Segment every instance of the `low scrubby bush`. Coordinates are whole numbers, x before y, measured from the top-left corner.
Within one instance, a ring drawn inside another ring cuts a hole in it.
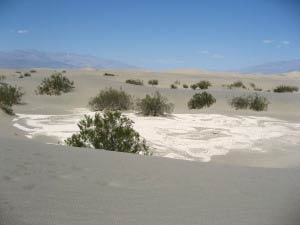
[[[198,93],[194,94],[192,98],[189,100],[188,104],[188,108],[191,109],[200,109],[204,107],[209,107],[216,102],[216,99],[210,94],[205,91],[201,93]]]
[[[266,97],[258,95],[259,94],[253,94],[255,95],[251,95],[235,97],[231,100],[230,105],[236,109],[249,109],[247,108],[257,111],[263,111],[267,110],[269,103],[269,102],[266,98]]]
[[[171,84],[170,87],[172,89],[177,89],[178,88],[175,84]]]
[[[0,75],[0,81],[2,81],[6,79],[6,76],[4,75]]]
[[[19,78],[24,78],[24,76],[25,75],[21,74],[20,73]]]
[[[21,104],[21,100],[24,93],[20,87],[13,86],[6,84],[1,84],[0,87],[0,108],[5,112],[8,114],[13,115],[12,105]]]
[[[188,85],[187,84],[183,84],[183,88],[188,88]]]
[[[100,91],[100,93],[95,97],[91,99],[89,103],[89,107],[94,111],[101,111],[106,109],[109,110],[127,110],[131,109],[133,105],[131,96],[123,91],[121,90],[117,90],[110,88],[109,89]]]
[[[153,86],[154,85],[158,85],[159,81],[158,83],[158,80],[154,79],[153,80],[149,80],[148,83],[148,84]]]
[[[37,71],[33,69],[34,70],[30,70],[30,73],[36,73]]]
[[[30,77],[32,75],[28,72],[25,72],[24,75],[24,77]]]
[[[189,86],[194,90],[196,90],[198,86],[197,84],[193,84]]]
[[[292,92],[296,91],[295,92],[299,91],[299,88],[295,86],[279,85],[281,86],[279,86],[274,89],[274,92],[280,93],[287,92]]]
[[[174,106],[173,104],[168,102],[167,98],[162,96],[159,92],[155,92],[152,96],[147,94],[144,98],[137,101],[137,108],[143,115],[148,116],[161,116],[165,114],[166,113],[171,113],[173,110]]]
[[[66,73],[66,70],[63,70],[62,73]]]
[[[111,151],[134,153],[140,154],[149,155],[149,148],[146,144],[146,141],[140,137],[139,133],[133,129],[133,123],[130,119],[123,115],[118,111],[110,112],[112,111],[105,111],[103,115],[96,113],[94,117],[95,118],[85,115],[84,119],[79,122],[78,126],[80,130],[78,134],[74,134],[69,138],[65,140],[65,143],[70,146],[79,147],[83,147],[99,149]]]
[[[208,89],[208,87],[212,85],[211,84],[209,81],[204,80],[202,81],[201,81],[197,83],[191,85],[190,87],[194,90],[196,90],[198,88],[202,90],[203,89]]]
[[[115,76],[115,74],[109,73],[105,73],[102,75],[107,76]]]
[[[246,87],[243,83],[242,81],[237,81],[227,86],[229,89],[236,88],[241,88],[246,89]]]
[[[211,84],[209,81],[204,81],[206,80],[202,81],[201,81],[197,83],[197,86],[201,89],[209,89],[207,88],[212,85]]]
[[[43,79],[40,85],[37,87],[36,94],[41,94],[41,95],[45,94],[50,95],[59,95],[62,93],[66,93],[71,91],[74,87],[74,82],[69,80],[67,77],[61,75],[63,74],[60,73],[56,73],[47,78]]]
[[[127,83],[135,85],[141,85],[142,86],[143,85],[143,81],[138,79],[130,79],[126,80],[126,82]]]
[[[180,85],[182,83],[178,80],[177,80],[173,83],[176,85]]]

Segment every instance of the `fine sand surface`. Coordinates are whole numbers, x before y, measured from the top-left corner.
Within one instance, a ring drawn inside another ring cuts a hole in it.
[[[14,70],[1,70],[0,73],[7,76],[6,82],[22,86],[26,93],[24,100],[25,104],[13,107],[18,116],[10,117],[0,111],[0,224],[151,224],[221,224],[300,225],[300,219],[300,93],[279,93],[267,92],[281,84],[286,84],[300,86],[300,73],[295,73],[276,75],[242,75],[230,73],[216,73],[193,70],[184,70],[164,72],[136,71],[108,71],[117,75],[113,77],[102,76],[105,71],[95,70],[69,70],[64,74],[75,81],[75,88],[72,92],[58,96],[39,96],[33,92],[44,77],[52,74],[54,70],[38,69],[31,77],[20,79]],[[109,87],[120,88],[138,98],[158,90],[175,104],[174,115],[163,118],[141,117],[131,112],[125,112],[135,123],[135,128],[144,136],[155,151],[154,155],[187,160],[177,160],[159,157],[144,156],[87,149],[72,148],[56,144],[76,131],[76,122],[87,112],[87,101],[101,90]],[[258,94],[266,96],[271,102],[267,112],[256,112],[244,110],[234,110],[228,104],[230,97],[254,92],[249,85],[251,81],[264,90]],[[182,88],[182,84],[191,84],[202,80],[209,80],[213,85],[208,91],[216,97],[217,103],[208,109],[198,110],[189,110],[186,104],[193,94],[200,91]],[[229,90],[222,86],[239,80],[243,81],[250,90],[235,89]],[[142,79],[146,86],[137,86],[124,83],[126,79]],[[147,84],[148,79],[159,79],[159,87],[152,87]],[[179,89],[171,90],[169,85],[177,80],[181,82]]]

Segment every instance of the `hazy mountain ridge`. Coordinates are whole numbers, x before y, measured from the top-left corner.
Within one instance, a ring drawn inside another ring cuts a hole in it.
[[[283,73],[287,73],[296,71],[300,71],[300,59],[294,59],[296,60],[281,61],[271,62],[263,64],[246,67],[238,70],[237,72],[244,73],[261,73],[270,74]]]
[[[49,68],[60,68],[75,69],[80,68],[91,67],[99,69],[136,69],[137,67],[121,62],[114,60],[110,60],[88,55],[71,53],[57,52],[45,52],[34,50],[17,50],[13,51],[5,52],[0,50],[0,68]]]

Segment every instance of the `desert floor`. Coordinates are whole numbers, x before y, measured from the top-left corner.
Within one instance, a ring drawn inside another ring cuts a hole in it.
[[[19,79],[16,70],[1,70],[0,75],[6,75],[6,82],[23,87],[26,93],[24,97],[25,104],[13,107],[17,115],[13,117],[0,113],[0,224],[233,224],[299,224],[300,194],[300,93],[274,93],[270,90],[281,84],[300,85],[300,75],[296,73],[276,75],[246,75],[186,70],[163,72],[137,71],[106,71],[89,69],[81,70],[67,70],[65,75],[74,80],[75,88],[72,92],[58,96],[37,96],[34,91],[43,78],[53,73],[54,70],[38,69],[32,76]],[[154,147],[154,156],[150,157],[86,149],[79,149],[58,145],[66,133],[76,131],[76,121],[86,112],[88,100],[102,90],[109,87],[121,88],[136,98],[144,97],[146,93],[159,91],[175,105],[173,117],[165,118],[140,118],[132,112],[126,112],[136,123],[136,128]],[[266,96],[271,103],[266,112],[255,112],[247,110],[235,110],[227,104],[231,97],[254,92],[250,86],[251,81],[264,90],[258,94]],[[192,110],[187,109],[187,102],[197,91],[182,88],[182,84],[192,84],[201,80],[209,80],[213,86],[207,90],[216,97],[217,103],[208,109]],[[250,89],[228,89],[222,86],[240,80]],[[125,79],[140,79],[144,81],[144,86],[125,84]],[[146,83],[151,79],[159,79],[159,85],[155,88]],[[177,89],[170,89],[170,84],[180,80],[181,86]],[[106,72],[115,73],[114,77],[102,76]],[[191,124],[200,128],[198,133]],[[179,160],[167,158],[188,159]]]

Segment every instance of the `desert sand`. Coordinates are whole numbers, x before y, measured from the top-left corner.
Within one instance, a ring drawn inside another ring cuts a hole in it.
[[[75,88],[72,92],[58,96],[40,96],[33,92],[42,79],[55,71],[48,69],[38,69],[31,77],[20,79],[14,70],[1,70],[0,74],[8,76],[5,82],[23,87],[25,91],[24,104],[13,107],[17,115],[13,117],[0,113],[0,224],[233,224],[299,224],[300,194],[300,100],[300,93],[274,93],[270,90],[281,84],[300,86],[300,73],[271,75],[253,74],[217,73],[195,70],[184,70],[160,72],[142,71],[107,71],[91,69],[79,70],[67,70],[65,75],[74,80]],[[169,99],[175,106],[173,115],[166,118],[141,118],[133,112],[125,113],[136,122],[135,127],[150,143],[154,150],[154,156],[143,156],[88,149],[77,149],[60,145],[65,137],[76,131],[76,123],[82,115],[89,112],[87,106],[88,100],[107,87],[120,88],[138,98],[144,97],[146,93],[159,91]],[[266,96],[271,103],[267,111],[257,112],[246,110],[235,110],[228,105],[229,98],[243,94],[254,93],[251,89],[228,89],[222,86],[240,80],[249,87],[251,81],[264,90],[258,93]],[[188,110],[186,103],[196,91],[182,88],[182,84],[191,84],[201,80],[209,80],[213,86],[207,90],[216,97],[217,103],[209,108],[198,110]],[[144,81],[144,86],[125,84],[125,79],[140,79]],[[146,83],[151,79],[159,79],[159,85],[155,88]],[[180,80],[181,86],[173,91],[169,85]],[[114,77],[103,76],[104,72],[115,73]]]

